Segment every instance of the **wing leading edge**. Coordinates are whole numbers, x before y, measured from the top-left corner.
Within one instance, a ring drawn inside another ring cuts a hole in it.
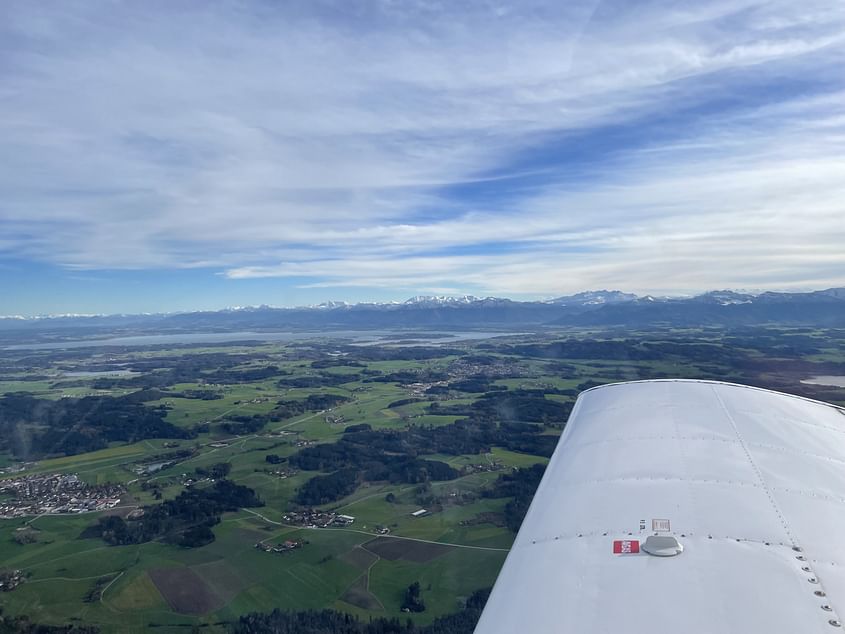
[[[607,385],[584,392],[579,398],[476,629],[476,634],[570,632],[788,633],[840,631],[840,615],[845,616],[845,410],[786,394],[725,383],[687,380],[659,380]]]

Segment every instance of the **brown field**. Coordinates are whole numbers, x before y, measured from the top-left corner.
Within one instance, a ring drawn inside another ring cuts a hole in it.
[[[213,562],[192,566],[191,570],[199,575],[211,589],[224,603],[228,603],[239,593],[250,585],[250,580],[245,578],[237,569],[222,559]]]
[[[174,611],[183,614],[198,615],[205,614],[221,607],[224,603],[223,599],[213,591],[195,571],[189,568],[180,567],[151,569],[147,572],[160,593]]]
[[[367,569],[378,560],[378,556],[375,554],[359,546],[355,546],[354,548],[340,556],[341,560],[363,571]]]
[[[384,610],[384,607],[375,595],[369,592],[367,588],[367,575],[365,574],[358,578],[345,592],[340,598],[343,601],[357,607],[367,610]]]
[[[380,537],[367,542],[362,547],[385,559],[394,561],[399,559],[417,563],[425,563],[450,551],[452,547],[439,544],[429,543],[396,538]]]

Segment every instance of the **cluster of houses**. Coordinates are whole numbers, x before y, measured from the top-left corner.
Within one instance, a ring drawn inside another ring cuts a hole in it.
[[[0,502],[0,518],[9,518],[50,513],[79,513],[91,511],[100,511],[115,507],[125,493],[124,487],[116,484],[90,485],[80,480],[77,475],[54,473],[31,475],[10,479],[0,480],[0,493],[11,496]]]
[[[352,516],[330,512],[322,511],[315,509],[307,509],[303,511],[291,512],[284,515],[283,519],[286,523],[301,526],[305,526],[311,528],[325,528],[333,526],[339,526],[341,527],[351,525],[356,519]]]
[[[298,470],[291,468],[281,468],[270,471],[269,473],[283,479],[297,475],[299,472]]]
[[[466,474],[490,472],[494,472],[499,471],[505,468],[503,464],[494,460],[493,462],[482,463],[465,465],[462,469],[463,473]]]
[[[244,404],[258,404],[268,402],[271,400],[267,397],[257,397],[252,399],[246,400],[237,400],[232,403],[236,406]]]
[[[303,546],[303,542],[300,540],[285,540],[285,541],[274,546],[270,544],[262,542],[257,542],[254,547],[264,552],[285,553],[290,552]]]
[[[443,387],[448,386],[448,381],[436,381],[432,382],[417,382],[405,385],[408,391],[409,396],[415,398],[425,398],[429,389],[433,387]]]
[[[24,582],[25,578],[24,573],[20,570],[0,570],[0,591],[6,592],[14,590],[17,587]]]

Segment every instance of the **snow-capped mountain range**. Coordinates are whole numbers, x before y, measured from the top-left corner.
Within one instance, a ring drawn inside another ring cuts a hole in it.
[[[282,308],[267,305],[234,307],[213,311],[127,315],[43,315],[29,317],[14,315],[0,317],[0,329],[7,331],[16,329],[85,327],[92,328],[125,328],[135,330],[199,329],[298,328],[318,329],[424,327],[499,327],[619,325],[624,326],[640,326],[654,324],[686,325],[784,323],[845,326],[845,287],[802,293],[765,292],[756,294],[724,290],[711,291],[694,297],[667,297],[641,296],[616,290],[588,291],[541,301],[520,301],[495,297],[420,295],[401,301],[378,303],[350,303],[342,301],[329,301],[314,306]]]

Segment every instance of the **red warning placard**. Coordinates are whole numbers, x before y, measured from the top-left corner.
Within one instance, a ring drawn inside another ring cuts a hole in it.
[[[639,540],[615,540],[613,543],[613,554],[634,554],[639,553]]]

